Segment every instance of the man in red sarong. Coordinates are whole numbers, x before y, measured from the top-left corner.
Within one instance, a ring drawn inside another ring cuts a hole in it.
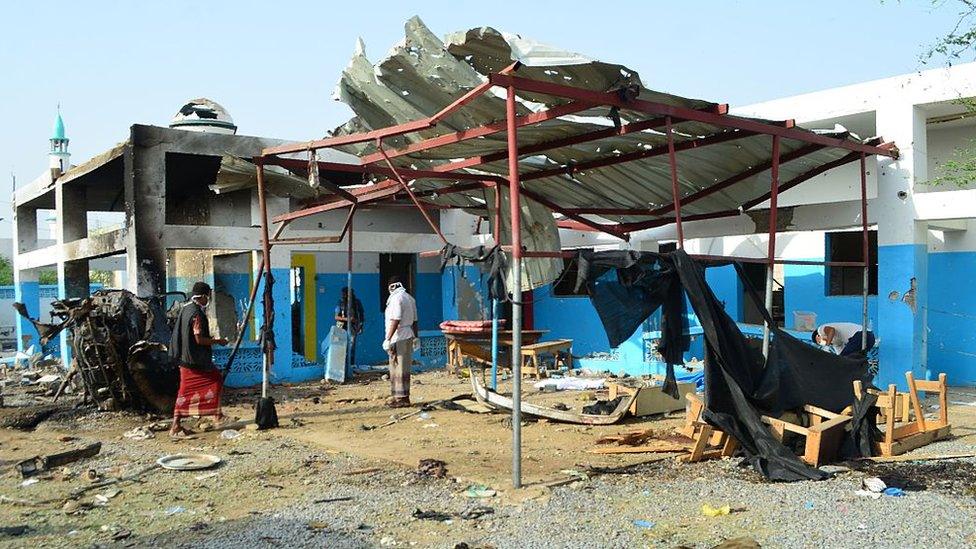
[[[169,435],[175,437],[189,433],[179,424],[183,417],[213,415],[219,421],[223,419],[220,402],[223,385],[223,377],[221,371],[213,364],[212,346],[216,344],[225,345],[229,342],[226,338],[211,338],[209,324],[205,311],[212,292],[210,286],[204,282],[198,282],[193,285],[191,299],[182,306],[172,336],[169,352],[171,357],[180,364],[180,385],[174,409],[173,421]]]

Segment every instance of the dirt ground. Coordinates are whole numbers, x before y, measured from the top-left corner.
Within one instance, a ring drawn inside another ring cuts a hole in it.
[[[251,423],[256,390],[227,391],[225,413],[243,419],[234,426],[242,436],[226,440],[219,431],[197,432],[191,439],[171,442],[164,431],[147,440],[131,440],[122,434],[160,419],[128,413],[76,412],[63,408],[31,430],[0,429],[0,525],[28,525],[27,536],[0,535],[0,544],[15,546],[74,546],[116,542],[206,529],[211,524],[240,520],[255,514],[267,514],[309,497],[309,491],[331,491],[320,484],[327,474],[341,483],[365,482],[370,469],[413,471],[424,457],[442,460],[459,485],[484,484],[498,491],[498,500],[513,503],[545,495],[552,485],[571,479],[585,468],[623,467],[667,458],[667,454],[600,455],[589,453],[598,437],[649,428],[666,429],[680,425],[683,411],[663,418],[629,420],[613,426],[582,426],[530,420],[523,425],[523,479],[528,489],[511,489],[511,431],[507,415],[435,409],[385,426],[368,430],[416,409],[391,410],[383,405],[390,386],[378,374],[340,386],[318,383],[273,387],[282,428],[257,432]],[[75,497],[72,493],[91,486],[90,474],[102,480],[130,474],[150,466],[159,456],[181,452],[201,452],[220,456],[224,462],[212,472],[178,473],[153,468],[132,482],[103,487]],[[25,486],[12,465],[20,460],[78,447],[98,440],[104,443],[99,455],[38,476],[38,482]],[[438,371],[413,376],[412,398],[415,403],[430,402],[470,394],[470,383]],[[957,442],[976,444],[976,396],[953,394],[950,415]],[[576,411],[594,395],[566,392],[528,397],[535,400],[564,403]],[[22,408],[0,408],[0,421],[24,412]],[[696,465],[681,466],[694,478]],[[966,492],[972,474],[957,489]],[[472,400],[459,402],[477,410]]]

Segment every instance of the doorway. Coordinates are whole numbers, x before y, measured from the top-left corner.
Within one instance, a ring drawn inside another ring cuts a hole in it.
[[[782,327],[785,319],[784,300],[784,289],[781,282],[783,278],[781,265],[775,265],[774,270],[771,315],[776,325]],[[764,297],[766,283],[767,265],[760,263],[742,263],[745,276],[759,295],[761,301]],[[742,282],[741,292],[742,312],[742,322],[748,324],[763,325],[764,321],[760,308],[762,303],[757,305],[749,296],[744,282]]]
[[[303,356],[310,362],[315,362],[317,358],[317,323],[315,291],[314,284],[316,269],[316,259],[314,254],[304,253],[292,253],[289,281],[292,329],[292,351],[296,354]]]
[[[381,311],[385,309],[387,300],[389,296],[388,285],[388,281],[391,276],[399,276],[407,292],[416,297],[414,282],[415,282],[416,258],[415,254],[391,253],[379,253],[379,277],[380,305]]]

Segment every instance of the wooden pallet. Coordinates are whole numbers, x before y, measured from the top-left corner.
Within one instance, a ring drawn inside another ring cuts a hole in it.
[[[762,421],[769,425],[774,435],[781,442],[788,431],[805,437],[804,452],[800,457],[811,466],[818,467],[831,461],[835,458],[842,443],[846,428],[852,418],[848,415],[835,413],[810,405],[806,405],[801,409],[810,426],[805,426],[778,418],[762,416]]]
[[[894,384],[890,384],[887,391],[867,390],[879,397],[875,405],[879,410],[881,418],[879,422],[884,425],[884,437],[882,441],[875,443],[875,453],[884,456],[896,456],[938,440],[951,436],[951,425],[948,420],[947,375],[940,373],[938,380],[916,380],[911,372],[906,372],[906,380],[909,389],[908,393],[898,393]],[[938,395],[939,405],[939,418],[935,420],[926,419],[921,403],[921,393],[929,393]],[[865,392],[861,381],[854,381],[854,394],[859,400]],[[910,402],[914,418],[910,418],[908,413],[900,409],[905,400]],[[896,424],[899,418],[903,420],[902,424]],[[899,395],[904,395],[900,402]]]
[[[690,393],[685,395],[689,403],[685,424],[679,432],[693,441],[688,456],[682,456],[682,460],[691,463],[716,458],[731,457],[739,445],[734,438],[704,422],[702,416],[704,409],[704,403],[696,394]]]

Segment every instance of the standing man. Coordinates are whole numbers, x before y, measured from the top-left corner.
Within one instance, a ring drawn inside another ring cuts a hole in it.
[[[179,424],[183,417],[213,415],[218,422],[223,419],[220,402],[223,385],[223,374],[213,363],[212,347],[214,344],[225,345],[229,342],[226,338],[211,338],[209,324],[205,311],[212,293],[210,286],[204,282],[197,282],[192,286],[192,298],[181,307],[173,332],[169,350],[170,357],[178,363],[180,368],[180,385],[175,404],[173,421],[170,431],[170,437],[178,437],[189,433]]]
[[[382,345],[389,355],[389,374],[391,385],[391,397],[387,402],[390,407],[402,407],[409,406],[410,378],[414,340],[417,333],[417,313],[415,299],[407,293],[399,276],[389,277],[388,283],[389,297],[386,304],[385,315],[385,337]]]
[[[335,318],[338,327],[345,329],[348,333],[350,338],[348,353],[350,366],[356,366],[356,346],[357,336],[363,332],[364,328],[364,311],[360,301],[351,289],[343,287],[341,291],[341,297],[335,309]],[[350,302],[351,300],[351,310],[347,311]],[[351,373],[352,372],[347,372],[347,376]]]
[[[848,356],[862,353],[862,338],[866,338],[865,350],[871,350],[875,343],[875,335],[870,331],[865,332],[860,324],[843,322],[837,322],[822,325],[812,332],[812,340],[817,344],[828,349],[841,356]]]

